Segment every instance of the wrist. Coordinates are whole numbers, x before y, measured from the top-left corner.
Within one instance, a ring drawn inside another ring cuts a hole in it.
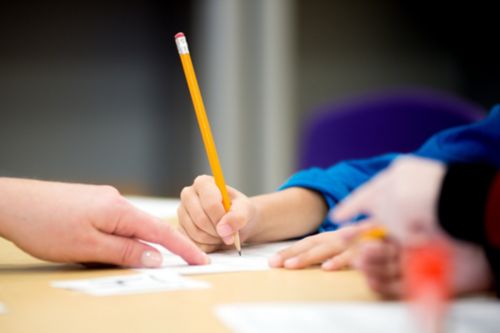
[[[250,215],[247,223],[240,231],[240,236],[241,242],[253,242],[254,235],[258,234],[258,228],[259,222],[261,215],[261,208],[258,203],[257,197],[249,198],[251,214]]]

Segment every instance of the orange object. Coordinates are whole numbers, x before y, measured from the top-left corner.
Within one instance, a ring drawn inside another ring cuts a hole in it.
[[[439,241],[430,243],[420,247],[405,250],[404,262],[403,269],[405,294],[407,299],[410,303],[424,332],[431,332],[435,333],[444,331],[444,318],[447,308],[448,300],[451,296],[452,262],[451,248]]]
[[[205,108],[194,69],[190,55],[185,35],[181,31],[175,35],[175,39],[181,60],[182,65],[185,75],[199,126],[211,169],[215,179],[216,184],[222,195],[222,200],[225,211],[228,212],[231,206],[231,201],[227,191],[224,178],[209,123],[206,113]],[[239,253],[241,256],[241,247],[239,233],[235,232],[234,244]]]
[[[372,240],[383,239],[387,237],[387,231],[384,227],[378,226],[376,226],[366,231],[359,236],[358,240],[361,241]]]

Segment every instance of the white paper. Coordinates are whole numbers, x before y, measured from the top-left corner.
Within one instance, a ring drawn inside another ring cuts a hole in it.
[[[86,293],[97,296],[106,296],[156,292],[180,290],[209,288],[210,284],[204,281],[200,281],[184,278],[174,273],[156,272],[155,274],[139,273],[141,274],[108,277],[91,279],[56,281],[51,282],[53,287],[67,289]]]
[[[183,275],[206,274],[247,271],[253,271],[268,270],[269,268],[267,261],[269,257],[285,247],[292,245],[295,241],[289,241],[246,246],[242,250],[243,255],[240,257],[235,250],[210,254],[211,264],[200,266],[190,266],[184,262],[181,258],[173,254],[161,246],[155,244],[144,242],[158,249],[163,255],[163,263],[162,268],[152,269],[139,269],[140,272],[146,272],[162,270],[177,272]],[[126,198],[136,207],[152,215],[164,218],[175,217],[177,209],[180,203],[179,199],[156,198],[152,198],[136,196],[127,196]]]
[[[211,264],[205,265],[191,266],[186,263],[179,257],[173,254],[159,245],[147,243],[158,249],[163,254],[163,263],[161,268],[149,269],[138,269],[138,271],[145,272],[165,271],[170,272],[176,272],[183,275],[207,274],[233,272],[269,270],[268,259],[270,256],[294,243],[294,241],[289,241],[285,242],[280,242],[246,246],[242,248],[242,256],[239,256],[236,250],[232,250],[208,254],[211,260]]]
[[[239,333],[273,333],[278,332],[297,333],[301,332],[314,333],[334,332],[339,333],[375,332],[394,333],[416,333],[421,332],[415,317],[406,304],[399,302],[339,302],[329,303],[255,303],[222,305],[216,308],[216,314],[222,322],[234,332]],[[446,318],[444,331],[451,333],[488,333],[499,332],[500,324],[500,303],[489,299],[458,300],[452,304]]]
[[[156,198],[136,196],[126,196],[126,198],[131,204],[140,209],[154,216],[162,218],[171,218],[177,216],[177,209],[180,203],[180,199],[162,198]]]

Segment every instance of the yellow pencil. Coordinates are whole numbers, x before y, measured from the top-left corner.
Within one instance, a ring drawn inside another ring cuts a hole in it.
[[[377,226],[368,230],[361,234],[358,238],[358,240],[362,241],[371,240],[383,239],[387,237],[387,231],[384,227],[378,226]]]
[[[225,211],[228,212],[231,206],[231,201],[227,192],[224,178],[218,157],[215,144],[213,138],[199,87],[190,55],[185,35],[181,32],[175,35],[175,39],[190,93],[205,148],[211,169],[215,179],[216,184],[222,195],[222,200]],[[241,247],[239,233],[237,232],[234,237],[234,244],[240,256],[241,256]]]

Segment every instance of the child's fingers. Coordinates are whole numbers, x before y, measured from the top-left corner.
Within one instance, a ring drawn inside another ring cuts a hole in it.
[[[215,237],[201,229],[194,223],[191,217],[185,208],[181,205],[179,207],[177,212],[179,219],[180,224],[189,238],[190,238],[195,242],[199,244],[219,245],[221,242],[219,237]]]
[[[338,235],[344,242],[349,243],[355,242],[357,240],[365,233],[373,229],[379,225],[376,219],[369,217],[368,218],[356,224],[343,227],[337,231]]]
[[[234,244],[234,237],[235,233],[245,227],[249,220],[251,216],[250,208],[247,201],[242,199],[240,200],[234,200],[231,207],[230,211],[226,214],[225,214],[217,225],[216,228],[218,234],[223,240],[226,245]]]
[[[362,264],[368,263],[371,265],[384,265],[395,260],[400,260],[400,252],[399,247],[390,240],[372,240],[368,241],[365,241],[361,243],[358,249],[358,254],[353,264],[357,267]]]
[[[180,199],[181,198],[181,207],[183,207],[190,217],[190,220],[198,226],[202,230],[208,234],[217,237],[217,233],[215,229],[215,225],[205,211],[195,190],[192,186],[186,187],[181,191]],[[222,204],[219,205],[222,207]]]
[[[355,254],[355,250],[351,248],[347,250],[326,261],[322,264],[322,269],[328,271],[332,271],[341,269],[345,268],[349,266]]]
[[[215,251],[219,249],[220,248],[220,244],[214,245],[208,244],[204,244],[198,243],[193,240],[192,240],[196,245],[196,246],[204,252],[206,253],[210,253]],[[182,226],[183,225],[179,225],[178,230],[179,232],[188,237],[190,237],[189,236],[185,230]],[[210,262],[210,261],[211,260],[207,261]]]
[[[401,292],[401,258],[396,245],[390,241],[372,241],[366,243],[359,249],[357,257],[354,263],[355,268],[359,269],[366,277],[370,288],[386,297],[393,297],[398,296]]]
[[[402,288],[402,282],[401,278],[389,280],[380,279],[369,277],[367,277],[367,282],[370,288],[375,292],[379,294],[384,298],[389,299],[397,299],[401,298],[403,289]]]
[[[325,243],[316,245],[305,251],[289,259],[285,260],[283,264],[285,268],[292,269],[299,269],[314,265],[319,264],[332,257],[342,252],[346,248],[338,242],[332,242],[330,243]]]
[[[318,235],[314,236],[307,237],[280,251],[274,255],[269,259],[269,265],[272,267],[283,267],[284,261],[290,258],[294,257],[303,252],[308,250],[317,243],[315,239]]]
[[[216,185],[213,177],[202,175],[204,176],[199,176],[195,179],[193,187],[196,192],[198,198],[202,208],[210,220],[212,226],[217,225],[226,212],[222,203],[222,195],[219,189]]]
[[[359,267],[359,269],[369,276],[375,276],[382,280],[389,280],[399,278],[401,277],[401,266],[399,261],[389,261],[383,264],[375,264],[366,259]]]

